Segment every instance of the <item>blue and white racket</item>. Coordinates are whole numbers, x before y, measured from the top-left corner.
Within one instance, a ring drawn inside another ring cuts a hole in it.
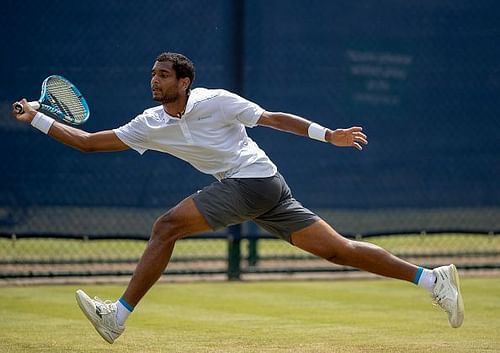
[[[46,78],[42,84],[41,95],[38,101],[29,102],[28,104],[36,110],[40,111],[54,118],[73,125],[80,125],[86,122],[90,115],[89,107],[85,99],[78,89],[69,81],[63,77],[57,75],[53,75]],[[23,114],[23,107],[19,102],[14,105],[15,111],[19,114]]]

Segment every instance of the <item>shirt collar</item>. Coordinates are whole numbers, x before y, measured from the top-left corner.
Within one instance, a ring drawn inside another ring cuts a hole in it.
[[[194,100],[195,100],[193,96],[192,91],[190,91],[188,97],[186,104],[186,105],[183,116],[184,115],[188,114],[193,108],[194,106]]]

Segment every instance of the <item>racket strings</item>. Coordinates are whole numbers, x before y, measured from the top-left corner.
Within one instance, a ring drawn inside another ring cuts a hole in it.
[[[81,98],[76,94],[68,83],[55,77],[47,82],[47,96],[50,103],[59,109],[66,115],[74,118],[75,121],[79,121],[85,119],[87,112],[81,101]]]

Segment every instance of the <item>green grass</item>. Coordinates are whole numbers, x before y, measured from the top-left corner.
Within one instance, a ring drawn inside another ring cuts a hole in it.
[[[466,305],[466,320],[460,329],[449,328],[445,313],[432,306],[425,291],[410,284],[393,280],[359,280],[302,282],[244,282],[159,284],[151,290],[130,318],[124,335],[113,345],[109,345],[100,338],[79,310],[74,299],[76,286],[0,287],[0,352],[186,352],[190,353],[207,352],[263,353],[268,352],[406,352],[451,352],[500,352],[500,279],[465,278],[461,283]],[[106,298],[116,298],[123,290],[123,286],[82,286],[88,293]]]
[[[0,239],[0,259],[7,260],[48,260],[52,259],[61,260],[67,260],[90,259],[96,260],[103,259],[139,259],[146,245],[146,241],[126,240],[88,240],[36,238],[14,240],[8,239]],[[174,256],[219,256],[223,257],[227,255],[227,241],[223,240],[183,240],[177,242]]]
[[[145,241],[112,240],[89,241],[69,239],[21,239],[15,240],[2,238],[0,242],[0,259],[13,261],[30,260],[72,260],[85,259],[100,260],[139,259],[146,245]],[[399,253],[424,253],[429,254],[446,252],[450,253],[477,252],[500,252],[500,236],[495,236],[472,234],[442,234],[438,235],[412,235],[376,237],[366,239],[383,247],[392,252]],[[178,242],[172,258],[187,257],[218,256],[223,257],[227,256],[227,240],[194,240],[186,239]],[[287,255],[304,256],[304,252],[283,241],[277,240],[262,240],[258,242],[258,253],[263,256],[280,256]],[[247,255],[248,241],[242,241],[242,257]]]

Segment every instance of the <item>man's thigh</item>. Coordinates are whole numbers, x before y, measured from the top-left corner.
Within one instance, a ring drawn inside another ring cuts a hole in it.
[[[300,230],[306,228],[320,220],[320,217],[313,212],[306,208],[299,202],[292,197],[288,197],[287,199],[283,200],[274,208],[268,212],[254,219],[254,222],[269,232],[288,242],[294,244],[291,235]]]

